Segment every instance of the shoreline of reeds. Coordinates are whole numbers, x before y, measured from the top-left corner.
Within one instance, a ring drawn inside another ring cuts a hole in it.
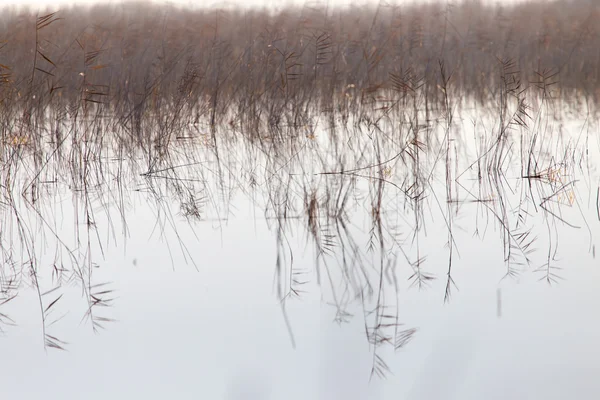
[[[297,13],[286,10],[273,14],[263,11],[191,11],[172,7],[148,6],[141,13],[135,5],[75,7],[44,15],[6,13],[0,19],[0,120],[5,128],[44,126],[48,109],[67,114],[99,113],[122,124],[135,125],[146,113],[169,113],[173,124],[183,117],[208,118],[212,125],[222,123],[230,112],[247,121],[266,116],[274,123],[283,113],[294,113],[294,123],[301,126],[307,110],[336,111],[345,116],[371,112],[371,103],[396,103],[420,90],[428,106],[443,109],[446,96],[440,88],[450,83],[453,98],[471,97],[483,106],[497,99],[507,78],[519,90],[542,87],[546,94],[565,100],[597,103],[600,89],[600,26],[593,24],[595,15],[600,19],[600,7],[582,4],[565,9],[565,2],[517,4],[509,7],[489,6],[470,1],[453,6],[436,5],[380,6],[361,9],[328,9],[304,7]],[[440,65],[446,71],[448,82],[440,75]]]

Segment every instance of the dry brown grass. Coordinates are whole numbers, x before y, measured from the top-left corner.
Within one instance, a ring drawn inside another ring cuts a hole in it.
[[[503,62],[511,60],[522,82],[538,82],[541,74],[555,84],[555,94],[596,100],[600,93],[600,26],[593,22],[600,19],[600,9],[582,1],[569,5],[565,2],[531,2],[509,7],[493,7],[470,1],[456,5],[381,6],[362,9],[330,10],[308,8],[286,9],[276,14],[259,11],[242,12],[207,10],[187,10],[169,7],[125,5],[117,7],[70,8],[58,11],[53,17],[61,19],[51,24],[36,22],[40,15],[6,12],[0,18],[0,99],[5,123],[25,109],[24,119],[44,118],[47,108],[75,111],[103,106],[103,113],[115,114],[122,124],[157,110],[165,110],[176,117],[162,119],[162,123],[171,127],[184,117],[196,119],[206,116],[214,124],[233,111],[241,119],[252,120],[266,116],[275,123],[284,110],[293,110],[293,123],[302,124],[301,111],[314,107],[323,110],[338,110],[345,114],[357,111],[365,104],[390,98],[388,88],[410,93],[416,80],[423,83],[429,103],[445,107],[438,65],[441,61],[452,78],[453,93],[459,96],[468,95],[484,103],[496,96]]]

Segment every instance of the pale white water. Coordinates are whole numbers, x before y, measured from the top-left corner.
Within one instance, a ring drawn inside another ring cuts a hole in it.
[[[4,361],[0,366],[5,396],[27,399],[58,395],[63,399],[92,398],[165,398],[177,393],[177,398],[274,399],[336,398],[359,399],[407,398],[412,399],[544,398],[561,399],[577,392],[590,399],[600,392],[597,338],[600,334],[600,325],[595,317],[600,301],[597,284],[600,274],[593,262],[579,263],[577,242],[563,259],[566,281],[552,287],[525,279],[520,283],[509,281],[502,282],[502,318],[496,317],[496,291],[503,263],[490,261],[494,240],[487,241],[457,263],[456,279],[460,289],[449,304],[442,304],[443,285],[435,284],[425,291],[401,289],[401,319],[420,330],[406,348],[385,358],[394,373],[385,380],[369,380],[371,353],[365,340],[360,307],[351,323],[340,326],[333,322],[335,310],[322,302],[315,288],[301,300],[290,302],[288,309],[297,349],[292,348],[286,327],[272,290],[274,242],[264,223],[242,213],[219,232],[205,225],[199,240],[190,244],[199,267],[199,273],[176,257],[176,272],[171,270],[169,258],[157,239],[147,240],[153,217],[143,209],[129,216],[131,232],[125,256],[121,247],[110,250],[95,275],[99,281],[111,280],[118,294],[117,302],[105,314],[118,320],[99,335],[92,334],[89,324],[77,325],[84,308],[77,307],[79,290],[67,291],[73,302],[63,304],[62,310],[70,312],[51,332],[69,343],[68,352],[43,351],[35,293],[26,291],[8,309],[19,325],[8,329],[0,344]],[[309,269],[314,265],[312,254],[298,254],[296,262]]]
[[[595,316],[600,303],[599,272],[594,254],[600,226],[595,207],[598,179],[593,162],[598,146],[592,138],[589,157],[560,179],[577,179],[575,202],[561,205],[561,217],[577,228],[554,221],[550,231],[546,227],[548,216],[529,208],[528,224],[539,237],[530,266],[523,266],[518,278],[501,280],[506,271],[498,225],[479,203],[464,203],[454,209],[454,239],[457,244],[452,274],[459,290],[453,290],[450,303],[444,304],[445,272],[448,264],[447,231],[443,218],[444,202],[443,171],[434,176],[423,221],[426,231],[419,234],[424,269],[438,277],[423,291],[410,286],[412,270],[400,256],[394,270],[386,272],[385,288],[390,289],[389,273],[398,279],[398,293],[387,289],[386,300],[393,305],[397,299],[399,321],[418,330],[411,342],[397,352],[385,348],[380,353],[392,371],[385,380],[370,377],[374,351],[365,338],[364,310],[336,268],[341,256],[338,249],[328,258],[333,277],[329,283],[321,264],[321,288],[317,284],[315,251],[306,230],[299,185],[289,186],[299,219],[289,219],[284,257],[294,254],[294,269],[306,272],[305,294],[285,302],[295,349],[276,295],[274,280],[277,249],[274,214],[263,210],[280,202],[265,197],[263,170],[276,186],[290,172],[306,175],[298,182],[311,182],[321,195],[325,182],[309,174],[323,168],[308,149],[305,162],[288,169],[248,150],[226,155],[231,174],[224,181],[232,193],[225,207],[214,180],[207,180],[202,220],[190,223],[180,214],[178,201],[159,178],[153,180],[160,202],[148,191],[151,183],[136,172],[126,179],[123,206],[114,201],[118,188],[110,178],[107,188],[92,195],[96,227],[92,232],[93,283],[109,282],[117,297],[112,307],[100,310],[97,315],[118,320],[104,324],[107,329],[94,336],[89,321],[80,322],[87,306],[78,287],[64,285],[54,316],[67,315],[49,328],[49,333],[69,343],[66,352],[44,349],[37,293],[23,288],[16,299],[1,308],[19,325],[4,327],[5,337],[0,340],[0,376],[6,398],[119,399],[139,398],[226,399],[482,399],[528,398],[565,399],[576,393],[581,399],[599,396],[600,348],[596,345],[600,324]],[[52,185],[41,206],[55,232],[85,260],[87,232],[81,221],[82,202],[60,178],[55,193]],[[356,198],[348,207],[356,241],[362,249],[368,247],[368,179],[359,180]],[[409,233],[414,212],[394,187],[387,185],[384,193],[387,226],[404,226]],[[41,267],[49,268],[58,247],[36,215],[21,209],[33,232]],[[552,286],[538,280],[543,274],[534,271],[554,249],[562,280]],[[198,178],[216,169],[209,149],[194,154],[204,164],[183,168],[180,178]],[[353,316],[346,324],[337,325],[332,288]],[[540,154],[547,148],[581,148],[586,141],[565,138],[541,144]],[[516,193],[505,192],[513,207],[519,196],[517,151],[508,181]],[[569,124],[568,129],[577,139],[584,128],[594,133],[598,124],[588,121]],[[259,184],[254,193],[243,188],[249,168],[256,171]],[[377,277],[378,253],[364,252],[368,269]],[[4,241],[15,231],[10,214],[4,214]],[[55,286],[48,268],[39,276],[45,291]],[[404,166],[395,164],[390,180],[401,184]],[[535,182],[536,193],[541,197],[552,183]],[[326,133],[314,139],[327,153]],[[409,241],[403,247],[412,258],[415,248]],[[497,315],[498,288],[501,294],[501,317]],[[119,210],[125,210],[126,236]],[[385,150],[386,159],[395,154],[392,148]],[[472,152],[466,152],[461,164],[467,163]],[[548,165],[549,159],[539,158],[540,166]],[[423,166],[432,166],[431,159],[423,161]],[[305,148],[315,149],[307,138]],[[348,165],[357,162],[349,154]]]

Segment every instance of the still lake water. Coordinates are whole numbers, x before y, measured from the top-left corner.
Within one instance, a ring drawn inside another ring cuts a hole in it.
[[[599,271],[595,254],[600,225],[598,210],[598,122],[589,117],[560,120],[542,116],[531,130],[514,129],[500,152],[489,151],[494,124],[462,117],[446,137],[441,123],[417,143],[401,138],[399,121],[381,129],[328,130],[326,124],[284,140],[275,136],[236,140],[232,132],[218,136],[218,161],[209,134],[198,128],[172,147],[170,156],[154,166],[142,152],[99,151],[99,144],[79,144],[80,154],[97,154],[93,161],[77,164],[77,154],[43,165],[36,199],[20,195],[39,169],[26,162],[12,175],[13,197],[4,199],[2,213],[2,299],[18,295],[0,308],[15,324],[1,324],[4,336],[0,341],[2,393],[8,398],[119,399],[141,398],[222,399],[444,399],[567,398],[597,398],[600,394],[600,372]],[[525,160],[531,160],[530,178],[522,178]],[[43,347],[51,341],[68,351]],[[42,294],[42,305],[34,284],[36,278]],[[31,274],[30,261],[35,260],[36,275]]]

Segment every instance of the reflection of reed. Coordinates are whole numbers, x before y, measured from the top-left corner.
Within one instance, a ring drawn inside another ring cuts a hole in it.
[[[502,306],[501,289],[499,288],[497,288],[497,316],[499,319],[502,315]]]

